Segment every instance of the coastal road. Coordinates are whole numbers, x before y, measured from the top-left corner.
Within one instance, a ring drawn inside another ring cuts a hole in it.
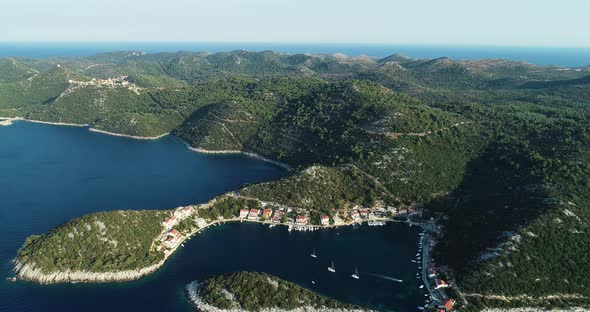
[[[446,294],[440,290],[434,289],[434,285],[431,284],[428,275],[428,269],[430,253],[431,236],[434,230],[434,224],[426,223],[422,225],[425,235],[421,236],[420,240],[423,244],[422,255],[422,279],[425,286],[432,299],[437,298],[431,302],[429,306],[437,306],[445,297],[446,299]]]

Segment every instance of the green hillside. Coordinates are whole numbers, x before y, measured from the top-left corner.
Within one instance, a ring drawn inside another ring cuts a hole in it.
[[[292,283],[264,273],[237,272],[231,274],[212,277],[200,282],[198,286],[198,296],[204,303],[216,308],[224,310],[234,309],[244,311],[259,311],[265,309],[279,309],[287,311],[302,308],[306,310],[316,310],[337,309],[362,311],[359,307],[343,303],[323,297],[309,290]]]
[[[234,150],[253,152],[294,166],[290,176],[263,184],[244,186],[242,195],[325,212],[357,204],[369,205],[380,200],[392,205],[414,205],[426,209],[439,218],[443,233],[434,253],[438,264],[448,265],[468,303],[463,309],[475,311],[485,306],[570,306],[590,303],[590,286],[585,279],[590,273],[588,230],[590,214],[590,106],[590,68],[564,68],[501,60],[458,61],[447,58],[413,59],[396,54],[382,59],[336,55],[283,54],[270,51],[252,52],[240,51],[218,53],[190,52],[147,54],[136,51],[105,53],[90,57],[42,59],[0,59],[0,115],[42,120],[87,124],[106,131],[141,136],[154,136],[169,132],[196,148],[213,151]]]
[[[18,260],[23,263],[27,263],[41,270],[45,274],[56,272],[73,271],[81,271],[102,272],[122,270],[132,270],[156,263],[164,258],[163,252],[154,250],[151,245],[158,235],[163,231],[162,220],[171,214],[167,211],[122,211],[93,213],[70,221],[43,235],[35,235],[28,237],[18,254]]]

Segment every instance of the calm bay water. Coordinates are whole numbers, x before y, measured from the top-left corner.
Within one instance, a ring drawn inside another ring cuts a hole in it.
[[[12,276],[10,260],[28,235],[42,233],[72,218],[94,211],[120,209],[154,209],[203,202],[220,193],[237,188],[245,182],[253,183],[276,178],[286,174],[283,170],[265,162],[239,155],[210,155],[191,152],[174,138],[168,136],[153,142],[103,135],[75,127],[62,127],[21,122],[8,127],[0,127],[0,273],[0,311],[137,311],[191,311],[184,297],[183,286],[190,281],[222,273],[244,270],[268,272],[337,299],[383,310],[414,311],[416,306],[424,301],[424,292],[418,288],[420,281],[416,279],[417,265],[409,261],[416,252],[419,228],[398,224],[377,228],[366,227],[334,229],[309,233],[289,232],[284,228],[274,228],[253,224],[229,224],[208,229],[188,242],[169,259],[163,268],[150,276],[128,283],[39,285],[25,281],[9,282],[4,277]],[[349,277],[357,265],[362,279],[356,280]],[[328,273],[327,267],[333,259],[338,273]],[[312,248],[317,248],[318,260],[308,256]],[[403,279],[403,283],[394,282],[383,277]]]
[[[444,56],[459,60],[495,59],[499,58],[520,61],[525,61],[540,65],[556,65],[570,67],[586,66],[590,64],[590,47],[527,47],[493,46],[430,45],[376,44],[316,44],[294,43],[217,43],[195,42],[142,42],[92,43],[16,43],[2,42],[0,46],[0,57],[13,56],[42,58],[49,57],[88,56],[103,52],[139,50],[149,53],[166,52],[175,52],[180,50],[191,51],[225,52],[240,49],[255,51],[271,50],[286,53],[341,53],[351,56],[366,55],[374,57],[383,57],[397,53],[403,54],[413,58],[436,58]]]

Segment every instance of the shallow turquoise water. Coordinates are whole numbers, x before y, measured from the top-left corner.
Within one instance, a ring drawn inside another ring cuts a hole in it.
[[[66,284],[43,286],[21,281],[11,283],[3,278],[11,275],[10,260],[28,235],[42,233],[65,221],[92,211],[119,209],[168,208],[186,204],[203,202],[220,193],[237,188],[241,185],[280,177],[286,172],[266,162],[238,155],[210,155],[191,152],[171,136],[154,141],[135,140],[89,132],[86,128],[52,126],[17,121],[13,126],[0,128],[0,273],[0,311],[187,311],[191,309],[183,295],[183,287],[189,281],[227,272],[243,270],[266,271],[341,300],[384,310],[413,311],[424,299],[415,276],[418,267],[409,261],[416,252],[418,228],[395,223],[379,228],[359,227],[308,233],[290,233],[284,228],[273,228],[252,224],[230,224],[211,228],[190,240],[155,274],[133,282],[101,284]],[[402,284],[374,276],[369,273],[404,279]],[[330,274],[326,268],[332,260],[336,262],[337,274]],[[356,265],[362,278],[358,281],[350,278]],[[312,247],[317,249],[318,260],[308,257]]]

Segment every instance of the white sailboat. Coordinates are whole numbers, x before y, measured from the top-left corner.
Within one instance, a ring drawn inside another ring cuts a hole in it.
[[[312,258],[317,258],[316,252],[315,251],[315,247],[310,255]]]
[[[350,276],[355,279],[359,279],[359,274],[357,269],[355,266],[355,273]]]
[[[335,272],[335,268],[333,260],[331,264],[332,265],[328,268],[328,272],[329,271],[333,273]]]

